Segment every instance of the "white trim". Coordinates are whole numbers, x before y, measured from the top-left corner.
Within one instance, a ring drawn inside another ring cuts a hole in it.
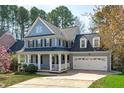
[[[54,39],[55,45],[54,45],[56,48],[57,44],[57,38],[55,37]]]
[[[56,36],[54,35],[50,36],[40,36],[32,37],[24,38],[24,40],[30,40],[39,39],[50,38],[54,38]]]
[[[59,59],[58,57],[59,61],[59,63],[58,61],[59,65],[59,73],[61,70],[61,54],[58,54]]]
[[[45,47],[44,41],[45,39],[43,37],[42,42],[42,47]]]
[[[52,71],[52,54],[49,54],[49,61],[50,67],[50,71]]]
[[[30,55],[28,53],[27,58],[27,64],[30,64]]]
[[[26,33],[25,37],[29,35],[29,34],[32,30],[33,28],[36,24],[38,20],[38,18],[37,18],[30,28],[29,27],[29,31]]]
[[[67,54],[74,54],[81,53],[79,54],[90,53],[110,53],[111,55],[111,52],[109,51],[86,51],[88,52],[81,51],[77,51],[73,52],[69,51],[35,51],[33,52],[18,52],[18,54],[39,54],[37,53],[42,54],[51,54],[49,53],[56,54],[62,53]]]
[[[94,37],[92,42],[94,43],[92,44],[94,48],[96,47],[100,47],[100,37]],[[95,46],[95,40],[98,40],[98,46]]]
[[[53,32],[51,28],[48,28],[50,27],[46,24],[45,23],[40,17],[38,17],[30,28],[26,35],[27,36],[28,36],[30,32],[31,32],[33,28],[36,24],[39,19],[51,32],[55,34],[54,30]]]
[[[85,52],[79,51],[81,52],[75,51],[77,52],[70,52],[70,54],[74,54],[81,53],[79,54],[90,53],[94,53],[92,54],[97,53],[110,53],[110,51],[91,51]]]
[[[41,68],[41,63],[40,65],[41,59],[40,58],[40,54],[38,54],[38,70],[42,69]]]
[[[39,17],[38,17],[41,22],[53,33],[55,34],[55,33],[44,21]]]
[[[67,62],[67,54],[65,54],[65,68],[66,70],[68,66],[66,65],[68,65]]]
[[[85,38],[80,38],[80,48],[87,48],[87,39]],[[82,41],[86,42],[85,43],[85,45],[86,46],[82,47]]]

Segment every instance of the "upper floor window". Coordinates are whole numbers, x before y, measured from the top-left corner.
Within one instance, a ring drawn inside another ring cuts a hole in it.
[[[66,41],[66,47],[68,47],[68,41]]]
[[[48,38],[46,38],[44,43],[45,43],[46,48],[47,47],[52,46],[52,39]]]
[[[87,46],[87,39],[85,38],[81,38],[80,41],[80,48],[86,48]]]
[[[100,37],[94,37],[93,40],[93,47],[100,47]]]
[[[59,38],[59,42],[58,40],[59,43],[59,46],[61,46],[61,40]]]
[[[28,42],[28,46],[29,48],[33,47],[33,41],[31,40],[29,41]]]
[[[41,47],[41,41],[42,40],[38,39],[38,47]]]
[[[41,47],[43,47],[43,39],[41,39],[40,41],[41,45],[40,43]]]

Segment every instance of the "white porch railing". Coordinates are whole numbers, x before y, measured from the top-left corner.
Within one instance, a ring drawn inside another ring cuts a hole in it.
[[[65,64],[61,64],[61,69],[64,70],[66,69]]]
[[[58,64],[52,64],[52,70],[54,71],[58,71],[59,69],[59,68]]]
[[[67,68],[70,68],[70,63],[67,63]]]

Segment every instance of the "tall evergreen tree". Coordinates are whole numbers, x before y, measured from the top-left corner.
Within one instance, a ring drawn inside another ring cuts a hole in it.
[[[32,7],[30,11],[30,14],[31,24],[35,21],[38,16],[39,16],[44,19],[46,20],[47,19],[47,15],[46,12],[41,9],[41,10],[35,7]]]
[[[18,29],[17,16],[18,6],[14,5],[10,6],[10,22],[11,28],[12,32],[11,30],[12,34],[16,36],[17,39],[18,37]]]
[[[27,29],[29,25],[29,14],[28,10],[23,7],[19,7],[18,10],[17,14],[18,12],[17,17],[17,21],[20,27],[21,40],[22,38],[23,40],[26,30],[27,32]]]
[[[68,26],[73,26],[75,19],[73,15],[69,9],[67,7],[63,6],[60,6],[50,12],[48,15],[48,20],[52,23],[58,27],[63,28],[70,27]]]
[[[1,5],[0,8],[0,30],[3,31],[7,31],[9,28],[9,6],[7,5]]]

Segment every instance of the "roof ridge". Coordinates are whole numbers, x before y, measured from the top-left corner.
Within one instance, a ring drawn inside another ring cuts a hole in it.
[[[61,29],[50,22],[40,17],[39,16],[40,19],[46,22],[59,29]]]
[[[99,33],[94,33],[96,32],[92,33],[87,33],[77,34],[80,35],[88,35],[97,34]]]
[[[71,28],[75,28],[79,26],[70,26],[72,27],[63,28],[60,30],[70,29]]]

